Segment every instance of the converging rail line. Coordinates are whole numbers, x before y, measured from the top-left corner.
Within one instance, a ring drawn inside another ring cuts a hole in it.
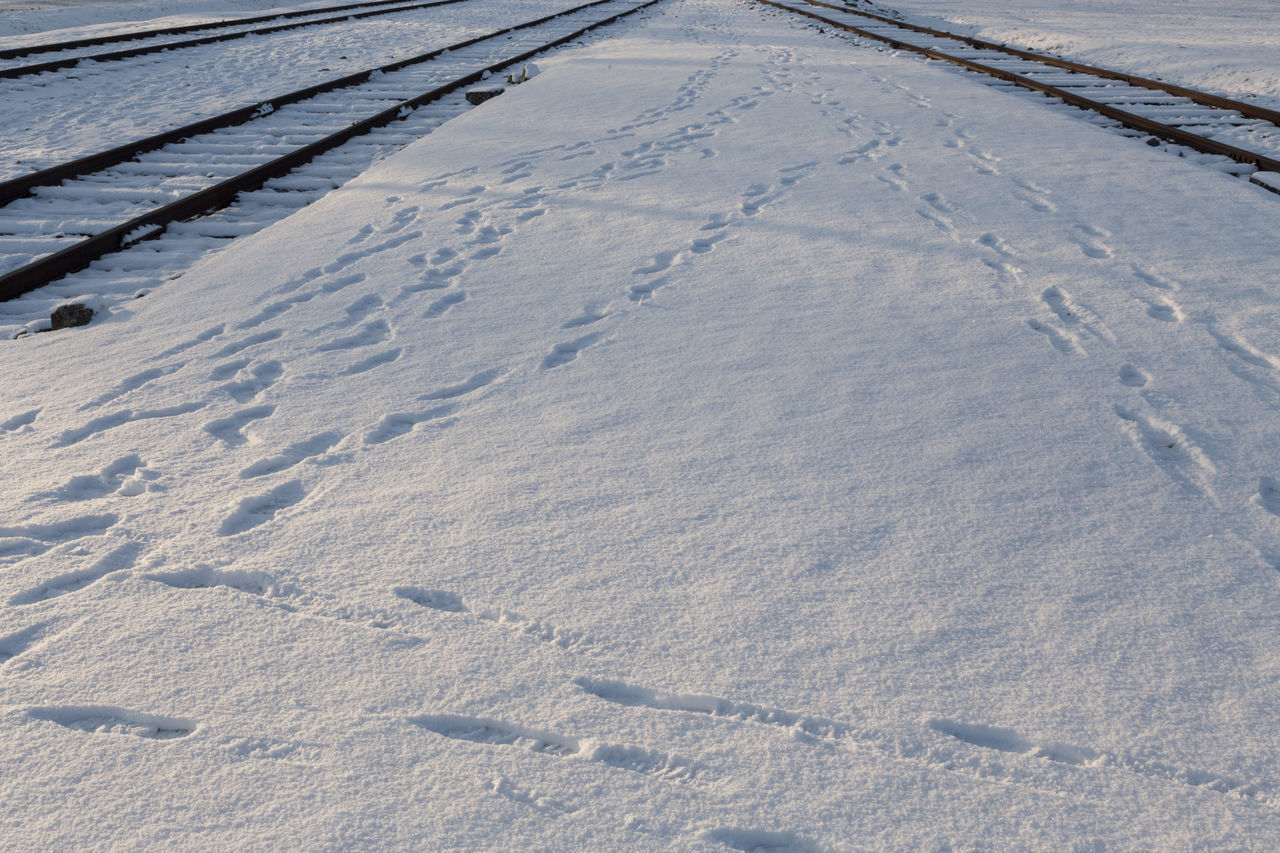
[[[463,2],[465,0],[430,0],[426,2],[411,2],[407,0],[386,0],[376,4],[365,3],[334,7],[321,11],[330,12],[373,5],[385,7],[369,11],[323,17],[258,28],[240,30],[178,41],[160,41],[99,54],[77,53],[28,65],[0,66],[0,79],[12,79],[75,67],[82,62],[103,62],[121,60],[159,52],[235,40],[254,35],[265,35],[308,27],[408,12]],[[53,51],[71,51],[126,40],[134,40],[215,28],[229,27],[253,22],[318,14],[313,10],[269,17],[149,31],[144,35],[121,34],[96,40],[91,39],[0,51],[0,60]]]
[[[255,189],[362,135],[411,116],[418,107],[437,101],[498,71],[653,5],[660,0],[596,0],[378,68],[334,80],[18,179],[0,186],[0,301],[12,299],[82,269],[103,256],[160,235],[171,224],[202,216],[232,204],[239,195]],[[329,176],[305,176],[302,185],[329,184]]]
[[[1160,139],[1235,162],[1220,168],[1280,194],[1280,112],[1209,93],[901,21],[883,15],[813,0],[756,0],[760,3],[802,16],[889,46],[960,66],[1013,85],[1035,91],[1108,118],[1152,138]]]

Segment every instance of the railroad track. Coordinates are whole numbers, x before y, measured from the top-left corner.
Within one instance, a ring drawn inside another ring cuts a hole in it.
[[[354,160],[357,172],[390,147],[399,147],[426,131],[420,127],[396,133],[395,123],[411,124],[419,107],[441,101],[492,74],[654,4],[660,0],[594,0],[580,5],[388,65],[344,77],[21,178],[0,185],[0,301],[14,299],[88,266],[98,259],[157,236],[176,224],[196,241],[233,237],[256,229],[251,221],[223,219],[206,232],[190,221],[231,205],[237,197],[273,184],[257,201],[274,209],[295,209],[334,186],[333,167],[310,174],[300,167],[369,133],[392,126],[380,139],[342,161],[339,173]]]
[[[234,40],[256,35],[265,35],[307,27],[402,13],[463,2],[464,0],[386,0],[380,3],[363,3],[332,7],[320,11],[331,13],[346,10],[346,14],[326,14],[317,16],[316,10],[209,24],[151,30],[144,33],[107,36],[97,40],[89,39],[11,49],[0,51],[0,79],[12,79],[76,67],[82,62],[104,62],[121,60],[159,52]],[[100,53],[89,53],[88,49],[126,40],[130,41],[147,40],[146,44]],[[167,40],[166,36],[231,27],[240,27],[231,31],[180,40]],[[19,64],[11,60],[52,52],[62,54],[37,63]],[[283,18],[297,20],[265,27],[251,27],[255,23]],[[364,11],[350,11],[367,5],[385,7]]]
[[[1108,118],[1158,146],[1160,139],[1202,153],[1210,163],[1225,171],[1242,176],[1264,188],[1280,194],[1280,112],[1200,91],[901,21],[888,16],[814,0],[755,0],[763,4],[820,22],[837,29],[989,76],[1005,84],[1034,91]]]

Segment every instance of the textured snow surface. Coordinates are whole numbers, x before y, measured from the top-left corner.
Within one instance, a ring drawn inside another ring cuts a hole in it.
[[[83,328],[0,342],[5,381],[0,407],[0,788],[6,848],[859,850],[864,849],[1274,849],[1280,841],[1280,695],[1280,352],[1276,196],[1092,125],[1075,112],[997,90],[937,65],[863,47],[746,3],[679,0],[613,31],[614,38],[538,60],[542,74],[452,121],[313,205]]]
[[[475,0],[465,3],[337,24],[324,25],[109,62],[84,62],[74,68],[0,82],[0,103],[5,104],[9,119],[0,130],[0,148],[9,154],[0,169],[0,179],[9,179],[102,150],[104,137],[117,145],[347,75],[417,56],[547,14],[548,3],[528,0]],[[552,10],[577,4],[559,3]]]
[[[964,0],[906,0],[886,4],[917,23],[943,24],[942,29],[962,31],[996,41],[1047,52],[1090,63],[1250,100],[1276,109],[1280,104],[1280,6],[1270,0],[1172,0],[1156,3],[1145,0],[1072,0]]]

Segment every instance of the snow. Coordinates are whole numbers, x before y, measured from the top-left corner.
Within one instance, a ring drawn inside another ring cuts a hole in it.
[[[542,16],[546,5],[526,0],[489,0],[476,4],[459,4],[242,39],[107,63],[84,62],[70,70],[0,81],[0,101],[6,104],[8,120],[0,130],[0,147],[12,155],[0,169],[0,179],[12,178],[101,150],[101,139],[110,139],[113,145],[138,140],[163,131],[347,75],[427,53],[500,28]],[[209,79],[219,80],[219,86],[208,86]]]
[[[1120,0],[1106,3],[1051,0],[968,0],[961,7],[950,0],[905,0],[889,5],[915,23],[944,23],[939,27],[1026,48],[1052,53],[1084,62],[1257,102],[1273,109],[1280,105],[1280,70],[1274,61],[1280,46],[1280,13],[1270,0],[1225,0],[1219,3],[1202,0],[1174,0],[1156,5],[1144,0]]]
[[[88,327],[1,342],[7,379],[0,410],[5,518],[0,529],[0,725],[7,845],[19,849],[106,847],[486,849],[1269,849],[1280,839],[1276,672],[1280,669],[1276,197],[1262,189],[1090,124],[1076,111],[992,87],[954,69],[855,44],[758,5],[679,0],[537,62],[539,75],[451,121],[302,211],[230,246]]]
[[[102,35],[221,21],[303,9],[322,8],[346,4],[340,0],[316,0],[282,6],[266,0],[107,0],[4,0],[0,5],[0,46],[9,47],[57,42]]]

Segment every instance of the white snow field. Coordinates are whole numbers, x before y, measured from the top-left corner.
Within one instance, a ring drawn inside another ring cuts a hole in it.
[[[233,245],[88,327],[1,342],[0,833],[5,849],[820,850],[1274,850],[1280,843],[1280,253],[1280,197],[1090,124],[1077,112],[987,86],[969,74],[852,43],[746,1],[673,0],[584,44],[538,60],[542,74],[444,125],[303,211]]]

